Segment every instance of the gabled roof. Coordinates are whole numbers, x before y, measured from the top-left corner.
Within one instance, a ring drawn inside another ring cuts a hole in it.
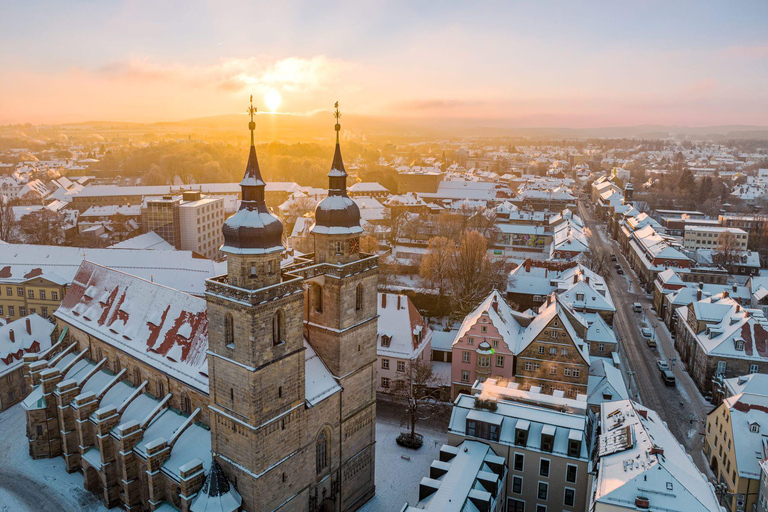
[[[739,476],[756,480],[760,478],[760,461],[763,457],[763,441],[768,428],[768,397],[763,389],[763,394],[756,394],[744,393],[726,398],[721,406],[729,409],[733,443],[733,452],[735,456],[737,469]],[[758,432],[751,432],[750,427],[754,424],[758,424]]]
[[[490,320],[512,352],[517,353],[517,347],[520,336],[524,329],[523,324],[531,320],[529,316],[515,311],[509,306],[498,291],[494,290],[475,310],[466,316],[459,329],[454,340],[454,344],[465,335],[470,328],[478,321],[484,312],[487,312]],[[496,303],[496,308],[492,305]]]
[[[403,295],[384,293],[379,293],[377,297],[378,321],[378,328],[377,351],[378,355],[409,359],[416,357],[431,340],[432,334],[431,329],[413,304],[407,295]],[[389,336],[389,346],[384,346],[381,341],[383,336]],[[422,342],[417,342],[417,336],[423,332]]]
[[[588,403],[591,405],[598,405],[606,401],[629,399],[629,394],[620,370],[602,359],[598,359],[590,363],[588,383]]]
[[[569,335],[585,363],[589,364],[590,361],[589,352],[586,342],[579,336],[571,323],[570,317],[566,316],[564,310],[569,307],[561,303],[556,295],[554,302],[547,306],[542,306],[539,313],[521,335],[518,348],[515,352],[516,354],[520,353],[528,347],[534,340],[549,324],[556,316]],[[571,317],[577,320],[581,318],[578,314],[570,310]],[[582,327],[587,328],[586,323]]]

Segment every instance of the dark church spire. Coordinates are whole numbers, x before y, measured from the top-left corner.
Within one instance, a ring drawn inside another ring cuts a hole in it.
[[[336,133],[336,142],[334,155],[331,170],[328,175],[329,177],[329,196],[347,195],[346,186],[346,179],[348,175],[345,170],[340,148],[340,129],[341,127],[339,122],[341,115],[338,106],[338,100],[333,107],[335,107],[334,116],[336,119],[335,129]]]

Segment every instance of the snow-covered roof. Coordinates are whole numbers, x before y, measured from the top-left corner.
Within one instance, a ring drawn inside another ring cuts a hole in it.
[[[58,318],[193,387],[207,393],[209,384],[207,372],[208,324],[206,303],[203,299],[114,270],[84,260],[81,265],[61,305],[54,314]]]
[[[0,280],[7,282],[21,282],[34,277],[54,273],[68,282],[72,281],[82,262],[86,260],[137,276],[147,280],[173,287],[182,291],[202,296],[205,291],[205,279],[225,273],[226,264],[195,257],[191,251],[145,251],[129,249],[117,249],[85,248],[23,244],[0,244]]]
[[[755,373],[727,379],[724,379],[724,385],[728,391],[728,395],[731,396],[743,393],[758,394],[764,394],[768,393],[768,374],[759,373]]]
[[[51,336],[55,325],[35,313],[26,317],[17,319],[4,325],[0,326],[0,375],[4,374],[9,368],[14,368],[23,362],[23,354],[43,351],[49,349],[52,343]]]
[[[620,370],[602,359],[595,359],[590,365],[588,383],[588,402],[590,406],[595,406],[600,404],[605,401],[620,400],[629,398],[629,393]]]
[[[141,234],[110,246],[111,249],[130,249],[153,250],[175,250],[175,247],[169,243],[154,231],[149,231],[149,232]]]
[[[453,344],[459,341],[480,318],[483,314],[487,314],[489,319],[511,351],[516,354],[520,337],[525,328],[523,324],[530,322],[530,317],[515,311],[509,306],[498,291],[494,290],[489,295],[477,308],[466,316],[456,334]]]
[[[594,500],[607,506],[624,509],[635,503],[636,497],[647,497],[650,501],[650,510],[668,510],[717,512],[721,510],[713,488],[696,467],[692,460],[668,429],[657,413],[630,400],[609,401],[601,404],[601,423],[602,433],[598,439],[599,467],[595,483]]]
[[[304,343],[305,351],[305,398],[309,405],[313,406],[337,392],[342,390],[331,374],[320,357],[316,353],[309,343],[305,339]]]
[[[379,293],[377,298],[378,308],[378,332],[377,355],[408,359],[414,359],[431,341],[433,332],[411,301],[407,295],[402,295],[386,293]],[[388,347],[382,340],[385,335],[388,339]]]
[[[548,305],[545,305],[540,308],[539,313],[525,330],[521,334],[518,346],[516,353],[520,353],[528,347],[549,324],[556,315],[566,332],[567,331],[575,347],[586,364],[590,364],[589,349],[587,344],[576,331],[571,322],[571,318],[577,321],[584,322],[583,318],[572,310],[569,306],[560,302],[559,298],[555,295],[555,300]],[[570,315],[566,315],[565,310],[568,307]],[[583,328],[587,327],[585,322]]]

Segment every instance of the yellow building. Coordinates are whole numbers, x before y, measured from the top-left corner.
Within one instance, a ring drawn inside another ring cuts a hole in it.
[[[721,484],[724,488],[723,505],[732,512],[752,510],[757,501],[760,482],[760,458],[755,455],[763,453],[763,437],[768,430],[768,396],[748,393],[742,393],[727,398],[708,415],[704,451],[707,460],[717,480],[716,485]]]
[[[53,312],[58,307],[66,292],[68,284],[66,280],[54,274],[41,274],[22,281],[0,280],[0,316],[11,321],[35,313],[45,318],[50,318]]]

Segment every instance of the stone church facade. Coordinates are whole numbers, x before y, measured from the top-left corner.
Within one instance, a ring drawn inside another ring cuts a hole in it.
[[[283,266],[282,224],[268,210],[254,143],[252,116],[250,155],[243,180],[241,209],[225,222],[223,251],[227,256],[227,274],[207,280],[205,301],[86,261],[57,313],[57,341],[49,351],[26,357],[25,376],[34,390],[25,402],[30,455],[36,458],[63,456],[68,472],[82,471],[86,488],[101,495],[105,504],[133,511],[157,510],[331,511],[356,511],[374,495],[378,257],[359,252],[360,213],[346,191],[346,176],[338,139],[329,178],[329,196],[318,205],[314,227],[315,252]]]

